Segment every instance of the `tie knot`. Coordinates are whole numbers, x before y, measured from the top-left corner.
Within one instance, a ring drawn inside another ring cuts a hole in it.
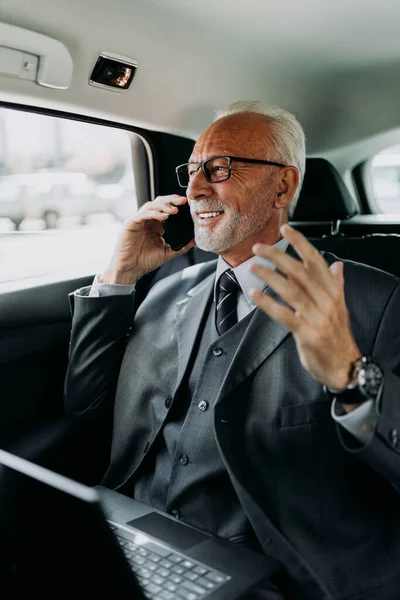
[[[226,293],[234,293],[238,291],[240,287],[238,282],[234,273],[230,268],[221,275],[218,284],[219,292]]]

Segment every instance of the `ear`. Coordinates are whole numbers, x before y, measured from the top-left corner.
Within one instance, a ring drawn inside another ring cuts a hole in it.
[[[297,168],[293,166],[287,166],[280,169],[277,184],[278,182],[278,188],[276,192],[274,207],[280,209],[288,206],[294,195],[299,184],[299,172]]]

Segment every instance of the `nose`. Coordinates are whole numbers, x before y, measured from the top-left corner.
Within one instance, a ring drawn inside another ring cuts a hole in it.
[[[198,199],[208,197],[213,194],[213,189],[212,185],[206,179],[202,168],[199,168],[197,172],[193,175],[189,183],[187,190],[187,197],[191,199]]]

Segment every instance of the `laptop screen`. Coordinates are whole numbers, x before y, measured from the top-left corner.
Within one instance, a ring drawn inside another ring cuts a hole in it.
[[[0,573],[2,584],[6,582],[11,591],[20,593],[25,598],[33,597],[37,592],[43,597],[61,598],[87,595],[94,598],[109,594],[114,598],[126,593],[133,599],[144,599],[143,594],[104,516],[97,492],[93,489],[71,480],[11,454],[0,450]]]

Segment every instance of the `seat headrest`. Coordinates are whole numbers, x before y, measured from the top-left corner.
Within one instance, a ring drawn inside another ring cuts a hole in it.
[[[306,161],[306,170],[303,185],[293,217],[290,219],[293,221],[334,221],[346,219],[358,213],[359,210],[357,205],[340,175],[336,169],[328,160],[321,158],[308,158]]]

